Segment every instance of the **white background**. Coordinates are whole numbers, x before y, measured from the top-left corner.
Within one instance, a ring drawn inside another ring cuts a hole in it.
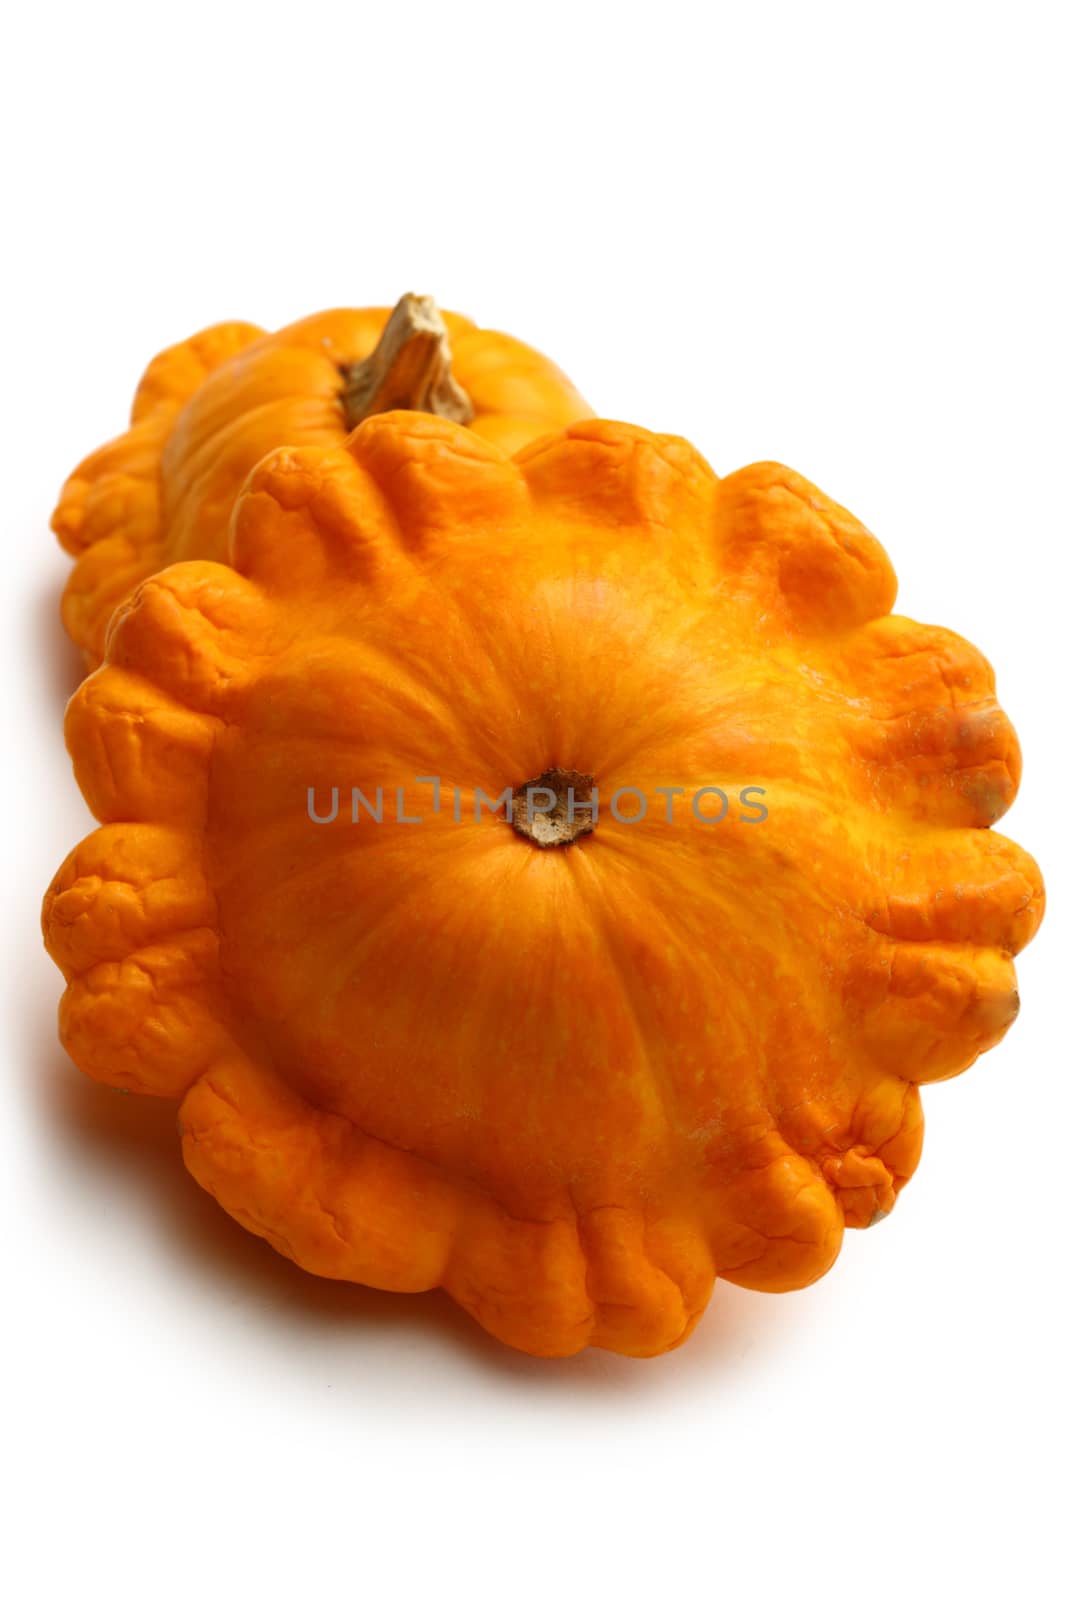
[[[1052,1523],[1062,1510],[1064,699],[1064,445],[1063,50],[1053,5],[477,4],[373,6],[25,5],[8,25],[2,314],[5,902],[3,1115],[5,1444],[14,1476],[2,1575],[15,1595],[461,1595],[713,1594],[1049,1594],[1060,1561]],[[550,351],[602,413],[691,437],[721,473],[763,457],[786,460],[856,512],[886,543],[900,574],[900,610],[969,635],[993,660],[1027,760],[1023,792],[1005,825],[1045,867],[1052,905],[1044,930],[1019,962],[1024,1011],[1006,1043],[965,1077],[928,1091],[925,1162],[890,1223],[847,1242],[831,1276],[801,1295],[769,1298],[721,1286],[700,1329],[681,1351],[648,1363],[599,1354],[544,1364],[497,1347],[439,1297],[394,1298],[308,1279],[218,1213],[181,1170],[171,1107],[115,1095],[81,1080],[53,1041],[60,981],[38,944],[38,900],[56,864],[90,825],[65,763],[59,717],[76,672],[55,618],[66,563],[45,527],[59,483],[86,450],[122,428],[136,378],[153,352],[208,322],[236,316],[275,326],[323,306],[390,302],[409,287]]]

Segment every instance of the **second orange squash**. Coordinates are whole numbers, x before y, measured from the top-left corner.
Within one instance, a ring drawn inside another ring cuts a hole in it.
[[[99,664],[111,615],[138,583],[173,561],[194,558],[226,560],[229,518],[245,478],[265,455],[281,446],[337,446],[365,417],[394,409],[420,410],[461,423],[510,454],[543,434],[593,414],[572,384],[551,361],[513,337],[479,328],[464,316],[437,310],[431,299],[408,294],[390,312],[382,308],[326,311],[270,334],[247,322],[222,322],[162,352],[151,362],[136,392],[129,432],[88,456],[67,481],[51,524],[65,549],[78,559],[62,601],[63,622],[91,668]]]

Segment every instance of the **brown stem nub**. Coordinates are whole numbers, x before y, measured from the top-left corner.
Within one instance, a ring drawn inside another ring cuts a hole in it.
[[[341,397],[348,429],[353,429],[367,417],[394,409],[422,410],[465,425],[473,419],[474,408],[468,396],[452,376],[451,356],[446,325],[432,297],[405,294],[391,313],[377,345],[370,355],[347,370]]]
[[[597,822],[595,779],[590,775],[573,770],[553,768],[521,785],[514,793],[511,820],[514,831],[542,849],[569,845],[581,836],[592,832]]]

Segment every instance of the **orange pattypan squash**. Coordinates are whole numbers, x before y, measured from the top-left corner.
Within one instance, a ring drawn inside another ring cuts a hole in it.
[[[847,513],[785,467],[758,464],[720,480],[684,441],[601,420],[576,424],[513,458],[450,421],[400,411],[368,420],[336,448],[283,448],[258,465],[236,507],[227,561],[177,564],[144,584],[115,620],[105,666],[74,695],[66,729],[78,776],[101,827],[70,855],[46,898],[46,941],[68,979],[61,1033],[77,1064],[104,1083],[180,1099],[183,1148],[189,1171],[234,1217],[311,1272],[404,1292],[442,1286],[500,1340],[545,1356],[596,1345],[647,1357],[680,1343],[703,1312],[716,1277],[773,1292],[808,1285],[834,1262],[844,1229],[884,1217],[920,1157],[920,1083],[956,1075],[1001,1036],[1018,1009],[1012,958],[1038,927],[1043,894],[1036,864],[990,826],[1013,799],[1020,757],[985,660],[956,634],[891,615],[896,583],[880,544]]]
[[[269,451],[284,445],[338,445],[363,418],[394,408],[414,409],[452,418],[511,453],[545,433],[592,414],[570,382],[550,361],[514,338],[482,329],[456,313],[439,313],[430,298],[405,295],[394,309],[338,310],[313,316],[273,334],[241,321],[217,325],[161,353],[149,366],[136,392],[130,431],[84,460],[66,484],[51,523],[64,548],[78,559],[61,605],[64,624],[91,668],[100,662],[111,613],[142,579],[174,561],[195,558],[224,559],[230,513],[247,475]]]

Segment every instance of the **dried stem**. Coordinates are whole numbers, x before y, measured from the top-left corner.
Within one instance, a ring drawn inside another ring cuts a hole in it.
[[[465,425],[473,419],[474,409],[468,396],[453,378],[447,328],[431,296],[404,295],[391,313],[376,347],[367,358],[348,369],[341,398],[348,427],[352,429],[369,416],[396,409],[425,411]]]

